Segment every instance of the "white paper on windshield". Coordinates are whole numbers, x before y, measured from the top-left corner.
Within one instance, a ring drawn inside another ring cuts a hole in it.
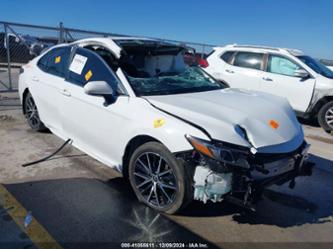
[[[69,68],[69,70],[75,73],[80,75],[81,74],[84,67],[86,63],[87,59],[87,57],[77,54],[76,54]]]

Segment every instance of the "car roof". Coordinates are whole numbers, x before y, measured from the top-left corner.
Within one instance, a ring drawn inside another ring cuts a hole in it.
[[[214,50],[217,51],[223,51],[228,49],[229,50],[233,49],[239,51],[245,51],[271,53],[273,52],[278,53],[291,55],[295,56],[304,55],[304,53],[300,50],[296,49],[284,48],[274,47],[266,46],[250,45],[246,45],[230,44],[232,45],[228,45],[219,47],[214,47]]]
[[[75,41],[69,44],[86,44],[93,43],[91,44],[97,43],[102,44],[112,50],[118,59],[121,55],[121,50],[123,49],[122,44],[122,42],[127,45],[132,41],[136,44],[141,44],[138,42],[155,42],[162,43],[166,45],[175,46],[174,44],[166,42],[160,39],[149,38],[143,37],[120,36],[119,36],[111,36],[107,37],[97,37],[87,38]]]

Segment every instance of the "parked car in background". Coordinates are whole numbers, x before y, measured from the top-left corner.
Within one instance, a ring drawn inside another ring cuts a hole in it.
[[[333,60],[321,59],[320,58],[320,62],[330,69],[331,70],[333,70]]]
[[[306,118],[317,118],[319,123],[323,129],[329,132],[333,130],[333,72],[318,61],[304,54],[300,51],[287,49],[255,46],[229,45],[227,46],[214,48],[213,52],[207,57],[208,66],[204,69],[211,75],[217,79],[223,81],[234,88],[239,88],[256,90],[273,94],[286,98],[299,116]]]
[[[35,57],[34,55],[30,53],[30,51],[21,41],[16,35],[12,34],[6,34],[8,35],[9,47],[11,63],[27,63],[27,62]],[[7,63],[7,50],[6,37],[5,33],[0,33],[0,62],[3,63]]]
[[[19,94],[22,102],[23,112],[31,128],[38,131],[47,128],[62,139],[71,139],[74,146],[107,165],[115,168],[128,178],[137,198],[147,205],[159,211],[173,213],[185,206],[192,199],[217,202],[227,199],[245,207],[251,207],[264,188],[270,185],[288,182],[293,186],[295,177],[311,173],[305,162],[309,146],[304,140],[303,130],[288,102],[284,99],[273,95],[242,90],[233,90],[218,82],[197,66],[188,67],[184,61],[185,48],[156,40],[126,37],[96,38],[81,40],[71,44],[55,46],[25,65],[19,79]]]
[[[32,59],[37,56],[43,51],[52,46],[58,43],[58,39],[53,37],[36,37],[28,35],[22,35],[10,33],[7,34],[9,43],[7,46],[6,40],[6,36],[4,32],[0,32],[0,63],[7,63],[7,47],[9,47],[10,57],[10,62],[13,63],[21,64],[29,62]]]

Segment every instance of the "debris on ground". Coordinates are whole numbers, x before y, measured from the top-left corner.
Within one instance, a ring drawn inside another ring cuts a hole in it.
[[[24,220],[24,227],[27,228],[30,224],[32,221],[33,217],[32,216],[32,212],[30,211],[29,210]]]

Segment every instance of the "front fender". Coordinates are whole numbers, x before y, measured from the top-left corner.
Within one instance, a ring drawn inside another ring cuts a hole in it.
[[[116,160],[121,164],[128,143],[134,138],[138,136],[149,136],[161,142],[172,153],[188,150],[193,148],[184,136],[187,134],[206,140],[210,140],[208,136],[204,134],[201,130],[175,117],[156,109],[143,99],[136,104],[140,105],[138,112],[134,114],[133,119],[126,125],[126,135],[119,142],[119,148]],[[161,120],[158,125],[154,122]]]

